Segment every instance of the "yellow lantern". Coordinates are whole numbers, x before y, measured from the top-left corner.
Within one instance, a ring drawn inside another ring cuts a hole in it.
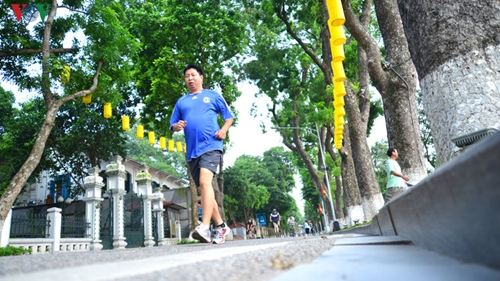
[[[335,144],[335,148],[338,150],[340,150],[342,146],[342,143],[340,142],[336,142]]]
[[[330,32],[331,32],[330,36],[331,36],[330,40],[330,44],[333,45],[343,45],[346,41],[345,33],[343,27],[344,26],[333,26],[335,27],[330,27]]]
[[[335,121],[335,127],[339,126],[343,126],[345,123],[343,118],[336,118]]]
[[[138,125],[137,128],[137,138],[139,139],[143,139],[144,137],[144,126],[142,125]]]
[[[104,118],[108,118],[107,119],[112,117],[112,110],[111,103],[105,103],[104,108]]]
[[[155,133],[153,131],[149,131],[151,132],[148,132],[148,140],[150,145],[153,145],[155,142]]]
[[[91,102],[92,98],[92,94],[91,94],[84,96],[82,99],[83,103],[85,104],[89,104]]]
[[[335,62],[339,62],[344,61],[345,57],[344,53],[344,49],[343,45],[339,45],[331,44],[332,60]]]
[[[183,152],[183,147],[182,142],[177,142],[176,144],[177,148],[177,152]]]
[[[345,21],[345,16],[344,14],[342,5],[341,0],[327,0],[326,2],[329,15],[329,19],[328,21],[330,26],[340,26],[344,24],[346,20]]]
[[[342,97],[335,97],[334,102],[334,106],[335,108],[342,107],[345,105],[344,101],[344,97],[340,96]]]
[[[346,78],[342,62],[333,62],[332,60],[332,67],[334,74],[334,81],[337,82],[342,82],[346,80]]]
[[[341,118],[345,116],[345,111],[343,107],[339,107],[341,108],[335,108],[334,113],[335,118]]]
[[[346,92],[345,87],[343,82],[334,82],[334,98],[346,96]]]
[[[122,129],[126,131],[130,129],[130,121],[129,116],[124,115],[123,117],[122,115]]]
[[[61,83],[65,84],[69,82],[70,80],[70,71],[71,71],[70,67],[67,65],[63,67],[63,70],[61,76]]]
[[[174,150],[174,140],[169,140],[168,143],[168,150],[169,152],[173,152]]]
[[[184,151],[186,154],[187,151],[187,147],[185,142],[184,144]]]
[[[164,137],[160,137],[159,141],[160,143],[160,149],[164,150],[166,147],[166,138]]]

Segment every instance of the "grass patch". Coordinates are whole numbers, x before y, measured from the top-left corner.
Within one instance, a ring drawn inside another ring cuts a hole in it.
[[[181,240],[181,241],[177,243],[177,245],[190,244],[197,244],[201,242],[197,240]]]
[[[7,245],[9,246],[4,247],[0,247],[0,256],[4,256],[23,255],[28,255],[32,253],[32,250],[30,249],[25,249],[22,247],[18,247]]]
[[[338,231],[344,231],[349,230],[362,226],[370,225],[372,221],[370,219],[370,221],[363,223],[359,223],[354,225],[350,227],[344,228]]]

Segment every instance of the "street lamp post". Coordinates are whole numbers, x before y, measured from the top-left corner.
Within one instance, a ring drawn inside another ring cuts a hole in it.
[[[323,148],[320,137],[317,123],[315,121],[316,129],[316,136],[318,140],[319,147],[322,160],[321,161],[322,163],[318,165],[320,170],[324,170],[326,178],[326,182],[328,194],[328,196],[332,213],[333,220],[331,224],[332,230],[333,228],[333,223],[336,219],[332,199],[330,188],[328,173],[326,168],[325,159]],[[271,127],[274,129],[302,129],[307,131],[310,133],[312,133],[310,128],[304,127]],[[327,231],[329,231],[330,224],[328,223],[326,227],[327,227]],[[325,220],[329,221],[328,220],[328,219],[325,215]],[[323,206],[323,201],[322,204]]]
[[[333,223],[336,219],[333,203],[333,198],[331,195],[331,191],[329,181],[328,170],[327,172],[326,165],[325,156],[321,142],[321,138],[320,137],[317,123],[315,123],[316,127],[316,131],[320,150],[322,161],[322,167],[319,169],[324,168],[326,179],[326,183],[328,192],[328,196],[329,198],[333,221],[331,223],[331,228],[333,231]]]

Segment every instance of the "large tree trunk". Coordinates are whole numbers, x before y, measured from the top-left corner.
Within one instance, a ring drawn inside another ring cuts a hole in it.
[[[362,87],[358,98],[348,83],[346,83],[346,91],[348,96],[344,97],[346,101],[346,114],[349,120],[348,124],[351,134],[349,143],[344,142],[344,146],[350,144],[349,150],[352,150],[352,157],[356,171],[355,173],[362,197],[365,220],[370,220],[378,211],[383,205],[383,201],[373,167],[373,163],[371,157],[366,138],[366,130],[368,121],[370,96],[368,90],[368,78],[366,54],[362,51],[359,55],[360,84]],[[332,61],[330,43],[328,33],[321,33],[323,45],[324,60],[329,62]],[[355,19],[362,27],[366,27],[369,23],[371,6],[370,2],[365,2],[364,12],[360,23]],[[325,80],[327,84],[332,84],[331,67],[329,64],[328,70],[324,71]],[[325,16],[327,11],[325,2],[323,2],[323,7]]]
[[[398,149],[400,156],[399,160],[403,173],[415,180],[421,179],[427,175],[425,166],[422,146],[419,134],[419,129],[416,106],[416,76],[415,69],[411,62],[399,14],[395,0],[378,0],[374,1],[379,24],[387,54],[385,68],[381,66],[382,58],[378,43],[367,33],[366,29],[357,20],[351,9],[349,0],[342,0],[346,21],[345,26],[365,51],[368,59],[368,69],[374,85],[382,96],[384,106],[389,145]]]
[[[325,26],[321,33],[323,56],[324,61],[320,67],[323,71],[325,82],[330,85],[333,84],[333,72],[331,68],[331,64],[326,62],[332,62],[330,40],[330,35],[326,26]],[[364,131],[360,137],[355,139],[366,144],[366,131],[367,119],[369,111],[369,105],[360,112],[357,108],[355,111],[346,111],[349,121],[352,115],[356,115],[356,119],[363,119],[364,116],[366,121],[364,124],[360,123],[356,124],[361,127],[356,132]],[[361,184],[358,179],[355,178],[359,173],[355,171],[357,167],[353,166],[348,166],[354,170],[350,171],[341,168],[342,180],[349,183],[351,188],[362,188],[357,185]],[[349,198],[350,195],[359,196],[359,191],[353,194],[351,192],[344,194],[344,205],[346,201],[355,202],[360,198]],[[353,153],[349,153],[348,155],[345,155],[346,160],[342,156],[342,162],[345,160],[353,163]],[[348,150],[354,149],[351,141],[344,141],[342,146],[347,146]],[[356,151],[357,155],[361,155],[363,159],[370,156],[369,149],[367,155],[362,155],[367,151]],[[362,103],[369,103],[369,94],[360,99]],[[323,9],[325,17],[328,15],[325,1],[323,4]],[[332,94],[328,93],[327,105],[331,103]],[[362,167],[370,166],[372,162],[368,162],[362,163]],[[365,218],[366,216],[363,210],[363,215],[357,214],[354,216]],[[331,142],[323,144],[328,148],[331,149]],[[333,157],[334,153],[330,153],[330,155],[335,162],[336,157]],[[356,147],[363,147],[361,143]],[[345,89],[350,88],[348,84]],[[346,132],[349,131],[344,131],[344,139]],[[329,128],[331,128],[331,124],[328,124]],[[378,209],[374,210],[375,214],[378,210]],[[352,221],[352,215],[349,219]],[[367,87],[367,84],[362,86]],[[348,217],[349,215],[349,208],[348,210]],[[365,204],[368,206],[371,204]]]
[[[374,170],[370,152],[366,139],[366,123],[362,122],[355,95],[350,87],[346,87],[345,106],[346,113],[349,117],[347,125],[349,134],[356,175],[362,200],[362,204],[366,221],[370,220],[377,214],[379,209],[384,205],[384,201],[381,192]]]
[[[377,17],[387,53],[385,70],[386,72],[385,79],[378,80],[379,89],[383,100],[388,137],[389,146],[397,148],[400,156],[398,161],[404,174],[415,180],[419,180],[425,177],[427,173],[420,134],[416,101],[416,84],[417,80],[415,67],[409,59],[410,55],[397,5],[396,0],[375,0],[375,5]]]
[[[458,1],[442,0],[397,0],[412,58],[418,72],[424,109],[431,129],[440,166],[449,160],[457,149],[450,139],[454,137],[492,126],[500,127],[500,48],[500,6],[499,1],[481,0]]]
[[[366,221],[365,215],[364,213],[360,191],[358,187],[357,179],[355,173],[354,162],[352,157],[352,153],[350,149],[350,135],[348,126],[346,126],[344,133],[344,144],[340,151],[341,159],[342,157],[341,168],[343,177],[342,178],[342,185],[344,193],[344,205],[347,211],[346,224],[350,225],[354,225],[354,220]]]

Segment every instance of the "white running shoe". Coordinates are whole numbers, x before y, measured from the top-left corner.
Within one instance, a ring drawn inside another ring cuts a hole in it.
[[[211,236],[210,229],[205,225],[201,222],[199,222],[199,227],[198,225],[192,233],[191,232],[191,237],[194,239],[198,240],[202,243],[211,243]]]
[[[213,242],[215,244],[221,244],[225,242],[225,238],[229,233],[230,229],[227,225],[227,223],[225,223],[225,227],[216,227],[214,231],[214,235]]]

